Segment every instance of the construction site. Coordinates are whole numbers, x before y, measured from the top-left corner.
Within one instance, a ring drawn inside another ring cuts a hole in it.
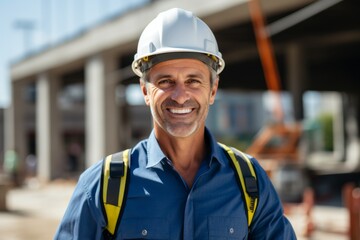
[[[191,10],[208,24],[213,30],[226,63],[226,67],[220,77],[219,91],[214,105],[210,108],[207,125],[219,141],[237,148],[256,158],[269,176],[282,201],[285,213],[293,225],[299,240],[314,239],[360,240],[360,74],[359,70],[360,56],[360,2],[343,0],[251,0],[247,1],[231,0],[196,0],[192,1],[171,0],[167,1],[151,1],[118,15],[114,16],[55,45],[32,52],[15,61],[10,67],[12,92],[11,105],[3,112],[3,155],[15,152],[21,161],[17,181],[12,181],[4,172],[0,176],[0,239],[51,239],[63,215],[78,178],[83,171],[107,155],[132,146],[149,135],[152,129],[151,113],[143,101],[138,84],[138,77],[132,73],[131,67],[138,39],[142,30],[160,11],[174,7]],[[5,159],[0,158],[1,166]]]

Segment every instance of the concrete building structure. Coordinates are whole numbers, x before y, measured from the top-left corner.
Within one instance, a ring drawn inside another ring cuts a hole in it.
[[[227,66],[221,76],[220,89],[240,89],[248,91],[263,91],[267,88],[258,54],[247,2],[239,0],[195,0],[191,1],[169,0],[167,1],[152,1],[148,4],[112,19],[71,39],[20,60],[11,65],[12,105],[6,112],[5,149],[16,149],[23,160],[29,153],[37,153],[38,177],[44,181],[64,176],[67,168],[73,169],[72,164],[78,165],[72,170],[82,169],[91,165],[107,154],[129,147],[151,127],[149,115],[138,122],[135,129],[129,119],[129,115],[138,110],[142,113],[144,108],[128,107],[124,97],[126,85],[138,82],[131,70],[131,65],[139,36],[144,28],[159,12],[172,7],[179,7],[191,10],[201,18],[213,29]],[[355,107],[360,108],[358,90],[360,86],[358,67],[355,62],[360,63],[360,20],[357,10],[360,4],[356,1],[292,0],[261,1],[264,14],[267,18],[269,29],[273,42],[283,90],[291,93],[293,97],[295,119],[301,120],[303,116],[302,95],[306,90],[335,91],[346,92],[353,96]],[[78,86],[80,98],[67,103],[68,86]],[[75,155],[77,163],[71,163],[71,155]],[[70,159],[67,163],[64,159]]]
[[[2,169],[3,162],[4,150],[4,109],[0,108],[0,155],[1,153],[0,158],[0,167],[1,165],[0,169]]]

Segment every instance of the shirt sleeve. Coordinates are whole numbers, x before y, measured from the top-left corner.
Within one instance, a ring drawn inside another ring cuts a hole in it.
[[[296,236],[292,226],[284,214],[282,204],[274,187],[267,175],[256,160],[252,159],[258,179],[259,193],[260,193],[258,205],[250,230],[249,235],[249,239],[263,240],[267,239],[276,240],[296,240]]]
[[[80,177],[66,210],[55,235],[54,239],[59,240],[67,240],[74,239],[72,240],[83,239],[101,239],[103,226],[105,226],[105,221],[102,214],[100,205],[99,192],[100,188],[101,164],[99,163],[84,172]]]

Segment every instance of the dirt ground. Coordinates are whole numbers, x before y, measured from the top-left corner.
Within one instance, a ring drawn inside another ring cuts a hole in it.
[[[52,239],[68,202],[71,196],[74,186],[74,182],[57,182],[42,186],[35,184],[31,187],[24,187],[10,190],[7,195],[7,211],[3,212],[0,212],[0,239],[13,240],[46,240]]]

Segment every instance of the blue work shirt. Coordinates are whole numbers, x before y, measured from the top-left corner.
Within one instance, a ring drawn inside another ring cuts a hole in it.
[[[170,159],[165,156],[152,132],[148,139],[137,144],[131,151],[131,160],[130,181],[125,209],[120,224],[116,239],[182,239],[186,240],[259,239],[284,239],[289,240],[296,239],[292,226],[284,216],[280,201],[274,188],[266,174],[255,159],[251,159],[257,174],[259,193],[259,200],[257,209],[249,233],[247,223],[247,219],[241,191],[237,183],[235,172],[231,166],[226,153],[217,143],[213,136],[206,130],[206,141],[208,149],[208,154],[202,163],[191,189],[174,168]],[[100,197],[100,188],[102,161],[85,171],[81,176],[54,239],[66,240],[71,239],[102,239],[102,232],[107,222],[103,215]]]

